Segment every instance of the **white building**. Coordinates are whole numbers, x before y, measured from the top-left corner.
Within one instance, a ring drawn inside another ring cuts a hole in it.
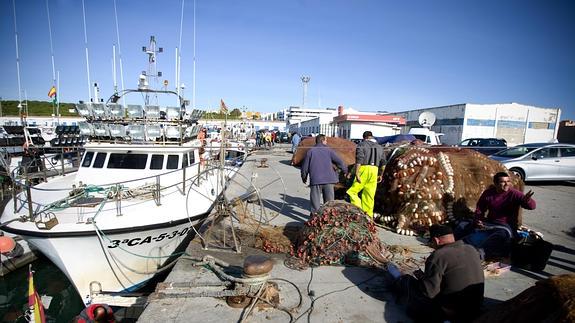
[[[381,137],[399,134],[401,129],[400,126],[405,125],[405,120],[402,116],[373,114],[344,114],[343,112],[332,120],[336,129],[337,137],[348,139],[362,139],[363,133],[370,130],[375,137]]]
[[[450,145],[456,144],[467,138],[504,138],[511,147],[518,144],[537,142],[548,142],[554,140],[557,136],[561,111],[559,108],[542,108],[515,103],[493,104],[473,104],[466,103],[460,104],[399,112],[394,114],[406,118],[406,125],[401,133],[407,133],[411,127],[419,127],[418,118],[422,112],[431,112],[436,115],[436,120],[431,130],[443,134],[442,143]]]
[[[309,120],[303,121],[299,124],[298,131],[303,137],[310,134],[318,135],[316,134],[323,134],[327,136],[334,136],[336,132],[336,128],[333,122],[334,115],[324,114]]]
[[[327,120],[331,121],[333,117],[337,116],[337,110],[328,108],[326,109],[322,109],[302,108],[293,106],[288,108],[285,114],[285,121],[287,126],[290,133],[296,132],[300,132],[303,136],[312,133],[320,133],[320,122],[324,122]],[[321,121],[316,122],[306,123],[305,127],[307,128],[305,135],[303,132],[303,127],[302,123],[319,117],[323,115]],[[310,129],[314,128],[314,130]]]

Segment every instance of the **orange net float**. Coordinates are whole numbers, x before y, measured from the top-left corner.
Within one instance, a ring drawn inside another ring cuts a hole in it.
[[[0,253],[4,254],[9,253],[15,249],[16,243],[11,237],[5,236],[0,236]]]

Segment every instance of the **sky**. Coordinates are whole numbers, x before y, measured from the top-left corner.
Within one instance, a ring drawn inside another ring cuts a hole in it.
[[[195,107],[206,109],[217,108],[222,98],[228,107],[263,112],[276,112],[291,106],[301,106],[303,102],[302,75],[309,76],[305,106],[313,108],[334,108],[340,105],[362,111],[401,111],[464,103],[486,104],[514,102],[541,107],[562,109],[561,119],[575,120],[575,2],[570,0],[492,0],[472,1],[450,0],[410,0],[406,1],[364,0],[195,0],[196,13],[194,22],[194,0],[185,0],[182,19],[182,0],[116,0],[118,30],[114,13],[114,0],[85,0],[86,43],[81,0],[16,0],[16,16],[22,95],[30,100],[49,100],[47,94],[53,82],[52,58],[60,80],[58,94],[61,102],[89,101],[89,86],[86,64],[86,48],[89,56],[90,82],[99,82],[101,98],[107,99],[113,92],[113,45],[116,45],[117,78],[120,89],[120,56],[125,88],[136,88],[139,73],[148,68],[148,60],[142,50],[153,34],[164,52],[158,55],[157,65],[170,89],[175,89],[175,51],[180,46],[181,62],[181,83],[185,84],[184,96],[192,102],[194,56],[196,64]],[[0,0],[0,71],[0,96],[4,100],[18,99],[14,6],[12,0]]]

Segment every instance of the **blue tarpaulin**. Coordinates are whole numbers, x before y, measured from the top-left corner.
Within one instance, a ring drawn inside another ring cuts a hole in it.
[[[380,137],[373,137],[377,140],[378,144],[383,145],[389,143],[391,144],[405,141],[410,142],[416,139],[413,135],[409,134],[401,134],[397,135],[388,136]]]

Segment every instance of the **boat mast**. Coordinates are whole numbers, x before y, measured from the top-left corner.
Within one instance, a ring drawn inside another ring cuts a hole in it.
[[[162,72],[157,70],[156,61],[157,63],[157,57],[156,59],[157,54],[163,52],[163,47],[157,47],[156,44],[155,36],[150,36],[150,42],[149,47],[143,46],[142,49],[148,56],[148,62],[149,60],[148,68],[147,72],[143,70],[142,74],[146,81],[146,87],[149,86],[149,79],[151,76],[154,80],[154,84],[153,89],[157,89],[158,82],[158,78],[162,76]],[[149,106],[150,102],[149,93],[146,91],[145,100],[145,104]],[[157,101],[157,93],[155,96]]]
[[[196,0],[194,0],[193,3],[193,66],[192,95],[192,110],[195,109],[196,105],[196,51]]]
[[[56,98],[56,102],[53,101],[52,106],[53,104],[53,113],[57,118],[58,122],[56,123],[59,125],[58,109],[57,109],[56,105],[59,105],[58,94],[58,92],[59,88],[55,86],[57,85],[56,76],[55,64],[53,44],[50,13],[49,6],[49,2],[50,1],[46,0],[46,6],[48,22],[49,39],[50,43],[50,48],[52,68],[52,82],[53,80],[52,86],[56,87],[56,93],[57,93],[55,97]]]
[[[116,47],[117,46],[113,45],[113,54],[112,58],[113,76],[113,80],[114,94],[117,94],[118,92],[117,82],[116,71],[116,57],[115,53],[116,51]]]
[[[89,58],[88,49],[87,27],[86,24],[85,5],[85,1],[83,0],[82,0],[83,18],[84,35],[85,41],[85,52],[86,60],[87,76],[88,86],[90,103],[92,101],[92,97],[91,86],[92,86],[90,78]]]
[[[22,125],[25,125],[25,121],[23,117],[22,110],[22,100],[21,95],[22,91],[21,88],[20,65],[19,51],[18,36],[17,22],[16,13],[16,5],[15,0],[13,0],[13,7],[14,23],[15,37],[16,59],[17,72],[18,92],[18,101],[19,101],[18,105],[19,113]]]
[[[114,0],[114,8],[115,18],[116,32],[118,48],[119,63],[120,71],[120,75],[121,87],[122,91],[125,90],[123,74],[123,67],[121,49],[119,30],[119,24],[118,20],[117,9],[116,0]],[[122,105],[126,106],[125,105],[125,99],[123,95],[122,97]],[[116,70],[115,66],[114,68],[114,72]]]
[[[179,42],[178,48],[176,50],[177,55],[176,58],[176,91],[178,95],[178,100],[180,96],[180,90],[181,86],[180,81],[181,62],[181,58],[182,40],[183,28],[184,10],[185,0],[182,0],[181,13],[180,25]]]

